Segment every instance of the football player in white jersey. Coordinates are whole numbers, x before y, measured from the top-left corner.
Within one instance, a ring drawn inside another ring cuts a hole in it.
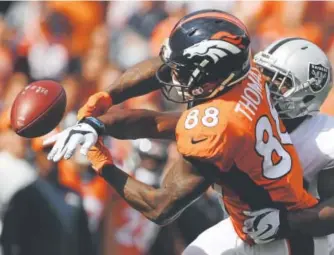
[[[334,120],[330,117],[318,113],[321,104],[326,97],[331,87],[332,77],[331,66],[325,54],[315,45],[303,39],[295,38],[289,38],[276,42],[255,57],[255,63],[262,68],[268,79],[276,106],[287,127],[288,131],[292,133],[292,139],[295,143],[303,165],[305,169],[305,176],[308,181],[312,181],[322,169],[332,168],[334,153],[334,147],[321,141],[330,139],[334,131]],[[249,246],[241,241],[236,234],[229,219],[223,221],[204,232],[184,251],[184,255],[193,254],[288,254],[290,251],[294,252],[295,247],[303,246],[306,250],[313,250],[320,254],[328,254],[328,246],[327,239],[314,239],[309,243],[296,244],[292,247],[288,247],[288,243],[283,240],[274,241],[280,226],[280,212],[275,209],[265,209],[255,212],[244,212],[250,216],[245,223],[245,231],[255,242],[262,245]],[[122,114],[112,111],[97,119],[93,119],[93,123],[103,122],[107,133],[120,138],[138,138],[142,137],[163,138],[172,138],[178,115],[173,115],[140,110],[132,110]],[[80,143],[92,144],[97,137],[99,125],[94,125],[95,129],[86,122],[73,128],[76,137],[70,137],[69,132],[63,134],[67,143],[57,144],[62,152],[64,148],[75,148]],[[308,229],[322,236],[323,226],[319,225],[305,226],[300,235],[309,234]],[[125,129],[129,123],[136,128]],[[145,123],[147,128],[138,128]],[[308,139],[301,137],[306,135]],[[50,159],[54,159],[51,154]]]

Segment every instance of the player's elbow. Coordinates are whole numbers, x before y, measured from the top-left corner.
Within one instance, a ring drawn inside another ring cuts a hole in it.
[[[175,220],[181,215],[182,211],[180,211],[176,213],[171,213],[167,211],[163,211],[165,212],[158,213],[153,217],[150,220],[154,222],[156,224],[160,226],[165,226],[171,223]]]
[[[181,214],[183,210],[183,206],[178,203],[176,197],[170,195],[170,192],[165,192],[167,191],[163,189],[158,192],[157,191],[157,195],[154,200],[154,201],[158,201],[157,202],[153,204],[155,205],[151,204],[151,211],[145,216],[148,218],[152,221],[158,225],[163,226],[167,225],[174,221]]]

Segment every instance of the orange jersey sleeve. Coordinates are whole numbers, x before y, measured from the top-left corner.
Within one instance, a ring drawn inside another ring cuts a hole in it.
[[[183,156],[193,158],[212,163],[222,172],[227,171],[233,163],[233,158],[238,147],[238,146],[242,146],[242,133],[233,123],[229,123],[224,116],[228,114],[228,110],[222,109],[219,105],[221,101],[217,99],[204,104],[199,105],[184,112],[179,121],[176,128],[176,132],[177,146],[179,151]]]

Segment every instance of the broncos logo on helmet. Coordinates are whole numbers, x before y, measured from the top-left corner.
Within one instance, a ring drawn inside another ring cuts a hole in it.
[[[199,56],[203,57],[207,56],[209,57],[216,63],[223,57],[228,55],[228,53],[236,54],[240,53],[241,50],[237,47],[230,43],[225,41],[215,40],[210,40],[204,42],[198,43],[184,50],[183,54],[187,57],[189,58],[193,58],[195,56]]]

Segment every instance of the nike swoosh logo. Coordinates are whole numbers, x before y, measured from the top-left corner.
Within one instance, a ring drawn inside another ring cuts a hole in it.
[[[269,231],[273,228],[271,224],[267,224],[267,226],[266,230],[265,230],[258,236],[261,236]],[[270,238],[272,238],[271,236]]]
[[[202,139],[196,140],[193,138],[191,139],[191,143],[194,144],[195,144],[199,143],[208,139],[207,137]]]

